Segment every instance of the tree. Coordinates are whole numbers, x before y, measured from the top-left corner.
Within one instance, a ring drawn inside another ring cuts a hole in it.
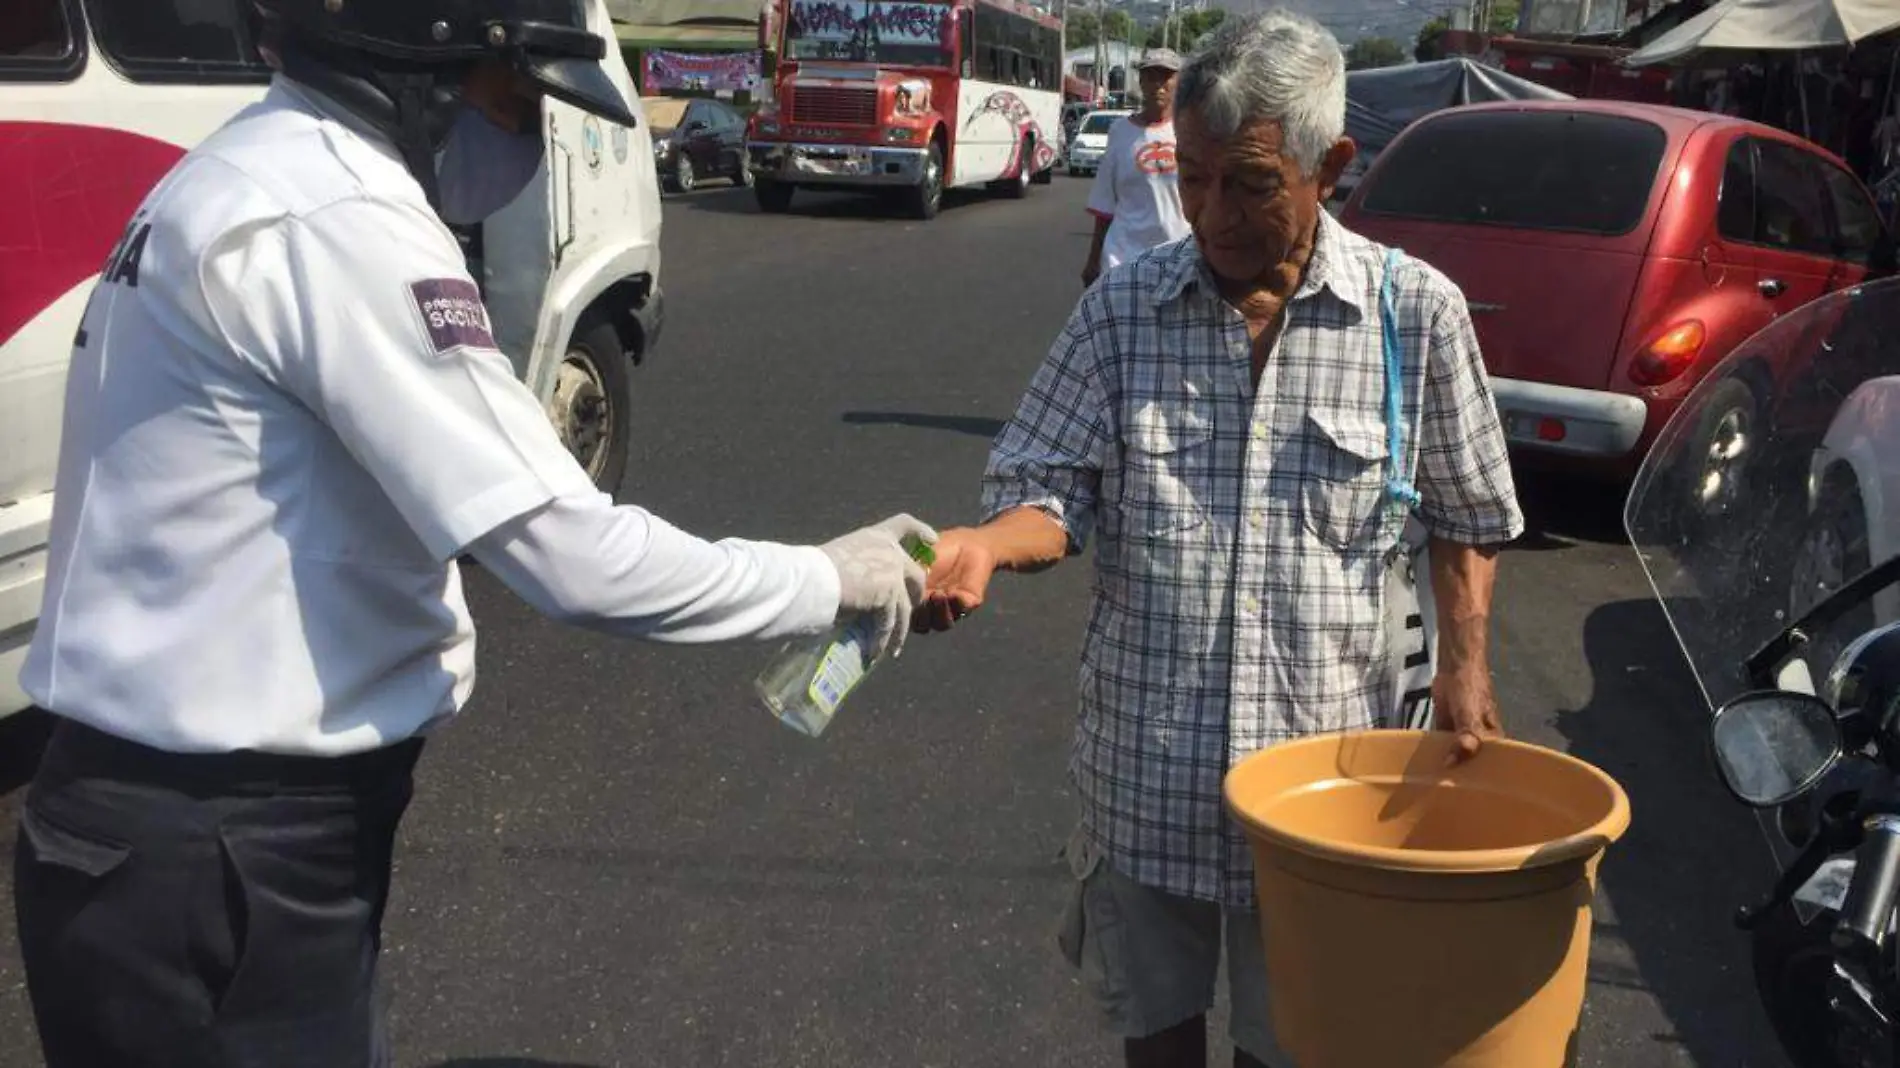
[[[1415,43],[1414,56],[1419,62],[1428,62],[1441,58],[1439,43],[1440,36],[1449,29],[1449,21],[1442,16],[1430,20],[1421,27]]]
[[[1514,33],[1518,26],[1521,8],[1519,0],[1494,0],[1490,6],[1490,16],[1486,30],[1493,35],[1501,35]]]
[[[1449,29],[1449,21],[1440,15],[1421,26],[1413,53],[1417,61],[1424,62],[1445,58],[1440,40],[1441,35]],[[1486,31],[1493,36],[1515,33],[1519,21],[1521,8],[1520,0],[1491,0]]]
[[[1399,65],[1405,61],[1406,51],[1400,43],[1384,37],[1368,37],[1355,40],[1346,52],[1347,68],[1351,71]]]
[[[1094,11],[1078,7],[1068,10],[1066,21],[1066,44],[1070,49],[1092,47],[1100,37],[1100,23]]]
[[[1150,30],[1146,42],[1147,47],[1158,47],[1166,44],[1183,52],[1193,51],[1201,37],[1211,32],[1222,23],[1226,14],[1225,8],[1209,8],[1177,15],[1171,23],[1166,20]]]

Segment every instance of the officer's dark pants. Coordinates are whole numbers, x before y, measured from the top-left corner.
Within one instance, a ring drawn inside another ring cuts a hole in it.
[[[29,989],[48,1068],[366,1068],[389,1063],[375,981],[395,830],[410,798],[420,740],[344,759],[290,758],[261,754],[177,755],[149,749],[64,721],[57,727],[24,805],[15,855],[15,906]]]

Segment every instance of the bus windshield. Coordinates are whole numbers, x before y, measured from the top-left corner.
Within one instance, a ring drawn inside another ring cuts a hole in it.
[[[893,3],[876,0],[792,0],[786,22],[784,55],[793,60],[859,62],[948,69],[954,63],[954,20],[948,3],[916,2]]]

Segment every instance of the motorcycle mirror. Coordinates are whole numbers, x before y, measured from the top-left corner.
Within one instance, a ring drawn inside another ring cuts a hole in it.
[[[1824,776],[1842,756],[1841,730],[1832,708],[1817,696],[1782,690],[1746,693],[1728,702],[1716,711],[1710,730],[1716,763],[1727,788],[1743,803],[1762,809],[1777,806],[1802,795]]]

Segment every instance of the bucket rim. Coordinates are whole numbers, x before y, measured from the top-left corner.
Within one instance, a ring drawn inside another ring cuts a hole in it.
[[[1319,734],[1279,743],[1250,755],[1233,765],[1223,778],[1223,798],[1228,814],[1250,834],[1314,858],[1364,868],[1437,874],[1492,874],[1521,871],[1587,860],[1605,851],[1627,831],[1631,817],[1627,794],[1616,780],[1590,763],[1556,749],[1512,739],[1486,739],[1483,745],[1535,754],[1542,759],[1553,759],[1599,784],[1610,797],[1610,810],[1596,822],[1574,834],[1532,845],[1466,850],[1415,850],[1344,844],[1271,826],[1236,805],[1232,789],[1244,765],[1264,752],[1295,747],[1339,746],[1343,739],[1370,734],[1442,738],[1448,748],[1452,736],[1442,731],[1376,729],[1363,731]],[[1472,759],[1482,759],[1483,749]]]

